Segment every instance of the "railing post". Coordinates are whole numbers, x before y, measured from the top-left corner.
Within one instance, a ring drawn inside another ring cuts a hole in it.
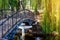
[[[10,24],[9,26],[10,22],[10,21],[8,18],[8,25],[7,29],[8,27],[8,31],[10,27],[9,28]],[[8,17],[9,19],[9,15],[7,15],[7,19]]]
[[[13,15],[12,16],[12,27],[13,25]],[[11,12],[13,13],[13,11]]]
[[[3,23],[2,25],[2,37],[3,35]],[[2,14],[2,18],[3,20],[3,10],[1,10]],[[2,22],[3,22],[4,21],[2,21]]]
[[[17,23],[17,11],[16,13],[16,25]]]

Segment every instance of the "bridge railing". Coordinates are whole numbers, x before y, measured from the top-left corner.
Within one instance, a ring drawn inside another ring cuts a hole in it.
[[[29,16],[25,14],[27,13],[23,12],[25,10],[20,10],[22,11],[14,12],[10,12],[13,14],[9,16],[6,17],[8,18],[2,18],[4,19],[0,20],[0,37],[1,39],[3,35],[9,30],[11,30],[9,29],[13,27],[13,25],[14,25],[21,19],[25,18],[30,18],[29,17],[31,18],[30,16],[28,17]],[[28,10],[27,10],[27,11],[31,12]],[[4,12],[3,11],[3,13],[4,13]],[[33,16],[32,18],[33,19]]]
[[[1,17],[4,18],[0,20],[0,37],[1,39],[3,35],[12,27],[13,27],[14,24],[17,23],[18,19],[17,18],[17,11],[16,13],[12,12],[13,14],[12,15],[7,17],[8,18],[5,18]],[[13,17],[16,16],[15,18]],[[3,13],[4,13],[4,12],[3,11]]]

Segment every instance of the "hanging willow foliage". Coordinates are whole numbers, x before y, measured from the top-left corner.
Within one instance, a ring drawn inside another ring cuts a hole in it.
[[[9,7],[9,5],[8,0],[0,0],[0,9],[8,9]]]
[[[31,3],[32,9],[36,9],[35,8],[37,1],[38,0],[32,0],[34,1],[31,0]]]
[[[44,12],[43,21],[44,19],[43,24],[43,31],[46,33],[56,32],[57,34],[60,33],[60,0],[44,0]],[[56,37],[48,37],[44,40],[60,40],[60,39],[57,35]]]

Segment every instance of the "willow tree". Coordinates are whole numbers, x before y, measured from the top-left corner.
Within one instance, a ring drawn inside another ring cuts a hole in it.
[[[2,6],[2,0],[0,0],[0,10]]]
[[[53,12],[56,18],[56,22],[55,31],[58,33],[60,33],[60,0],[52,0],[52,14]],[[60,38],[57,36],[56,38],[55,36],[55,40],[60,40]]]
[[[14,11],[14,9],[18,10],[19,8],[19,4],[20,6],[19,2],[20,4],[19,0],[9,0],[9,4],[11,8],[12,11]]]
[[[60,20],[59,22],[60,18],[60,0],[44,0],[44,12],[43,21],[44,19],[43,24],[43,30],[45,33],[49,33],[53,32],[60,33],[60,30],[59,32],[60,28],[59,25],[60,27]],[[45,39],[48,40],[60,40],[58,36],[57,37],[53,37],[49,38],[51,37]]]
[[[8,9],[9,7],[9,5],[8,0],[0,0],[0,9]]]
[[[31,0],[31,3],[32,9],[36,9],[35,8],[37,1],[38,0],[32,0],[34,1]]]

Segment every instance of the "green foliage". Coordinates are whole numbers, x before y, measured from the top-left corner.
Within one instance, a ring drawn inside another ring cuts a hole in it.
[[[0,9],[7,9],[9,6],[8,0],[0,0]]]
[[[58,4],[59,0],[57,1],[57,0],[52,1],[52,0],[46,0],[44,1],[44,8],[46,9],[44,10],[43,22],[42,23],[43,30],[45,33],[51,33],[54,32],[54,31],[58,33],[60,33],[59,29],[60,30],[60,21],[59,20],[60,20],[60,12],[59,11],[60,11],[60,9],[59,9],[60,7],[59,7],[59,3]],[[44,40],[60,40],[59,36],[55,36],[55,37],[53,36],[53,37],[50,37],[50,36],[45,38]],[[58,8],[58,9],[55,9]],[[58,10],[56,11],[56,10]],[[57,7],[56,6],[57,6]],[[56,7],[56,8],[55,7]],[[59,35],[60,35],[60,34]]]
[[[35,9],[37,2],[37,0],[32,0],[34,1],[31,0],[31,3],[32,9]]]
[[[2,5],[2,0],[0,0],[0,10]]]

